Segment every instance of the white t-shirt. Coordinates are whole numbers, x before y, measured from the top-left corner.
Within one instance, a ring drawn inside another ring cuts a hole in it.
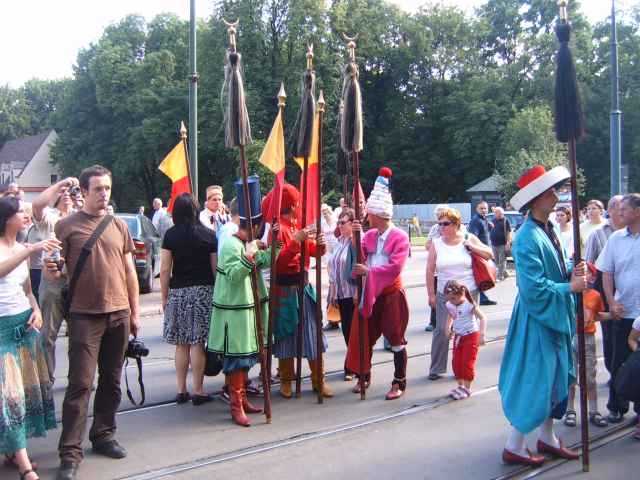
[[[446,307],[453,320],[452,328],[456,335],[465,335],[480,331],[479,323],[474,313],[474,306],[466,300],[459,305],[455,305],[450,302],[446,302]]]
[[[9,316],[22,313],[31,308],[29,301],[24,291],[23,284],[28,280],[29,276],[27,261],[25,260],[5,276],[0,278],[0,316]],[[8,260],[9,256],[0,256],[0,261]]]

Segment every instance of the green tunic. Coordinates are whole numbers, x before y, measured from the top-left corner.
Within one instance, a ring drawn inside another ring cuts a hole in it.
[[[250,275],[253,265],[245,256],[245,244],[234,235],[224,242],[218,261],[216,281],[213,298],[213,306],[210,325],[208,347],[210,351],[220,353],[227,357],[244,357],[258,354],[258,349],[254,302]],[[258,289],[262,307],[263,330],[266,344],[266,338],[268,319],[268,293],[262,276],[258,274]],[[270,266],[270,249],[258,251],[255,256],[255,260],[258,270]]]

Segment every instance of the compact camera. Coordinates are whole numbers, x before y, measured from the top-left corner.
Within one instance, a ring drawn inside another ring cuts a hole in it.
[[[81,195],[81,190],[79,186],[77,185],[75,185],[70,188],[69,193],[70,196],[75,198]]]

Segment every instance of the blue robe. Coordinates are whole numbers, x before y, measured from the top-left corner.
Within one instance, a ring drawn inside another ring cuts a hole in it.
[[[569,387],[576,380],[572,354],[572,338],[575,332],[576,303],[567,278],[563,273],[560,262],[562,261],[547,234],[533,220],[528,219],[517,232],[512,249],[515,263],[518,292],[509,327],[501,366],[499,382],[503,411],[513,427],[523,434],[529,433],[551,416],[557,417],[563,413],[561,405],[565,408]]]

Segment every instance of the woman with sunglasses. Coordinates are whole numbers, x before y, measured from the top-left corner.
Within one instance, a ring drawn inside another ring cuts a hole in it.
[[[333,252],[329,260],[329,302],[339,309],[340,317],[345,344],[348,346],[352,318],[354,309],[356,293],[356,283],[351,273],[356,260],[356,252],[352,242],[352,224],[355,218],[355,213],[353,209],[345,207],[341,212],[338,222],[338,226],[340,234],[335,243]],[[344,375],[344,381],[352,381],[352,374],[347,370],[345,358]]]
[[[474,235],[464,233],[461,229],[461,214],[457,209],[447,208],[441,211],[438,217],[438,223],[440,234],[440,238],[434,238],[429,249],[427,268],[427,287],[430,307],[436,311],[436,326],[432,338],[430,372],[428,378],[434,380],[440,379],[447,369],[449,342],[447,327],[448,312],[446,306],[446,298],[443,288],[451,280],[457,281],[468,289],[474,301],[478,302],[479,291],[475,282],[473,274],[471,252],[476,253],[486,259],[491,259],[493,255],[490,247],[484,244]],[[435,276],[436,270],[438,275],[438,284],[436,289],[435,282]]]

